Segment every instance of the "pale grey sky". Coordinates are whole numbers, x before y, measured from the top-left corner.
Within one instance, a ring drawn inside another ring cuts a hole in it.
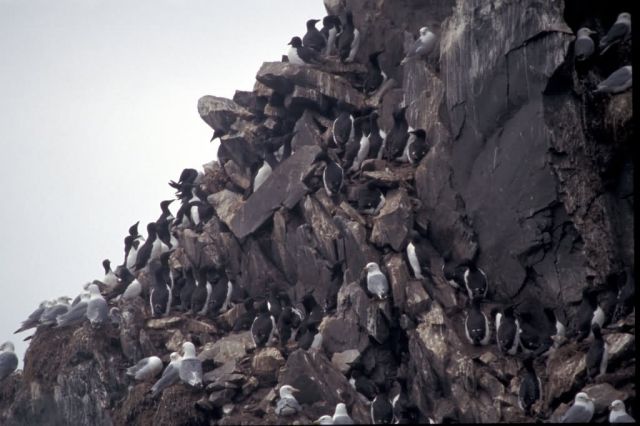
[[[0,188],[2,236],[0,243],[0,342],[12,340],[21,359],[26,346],[21,340],[31,333],[11,334],[42,300],[64,295],[75,297],[84,283],[103,276],[101,262],[105,257],[120,265],[123,255],[123,240],[129,226],[140,219],[140,231],[160,214],[159,201],[175,196],[167,181],[177,178],[184,167],[199,168],[214,158],[217,145],[208,143],[212,132],[197,114],[197,99],[205,94],[232,97],[235,90],[251,90],[261,62],[279,60],[292,36],[304,36],[306,20],[325,16],[322,0],[230,1],[196,0],[0,0],[0,166],[2,181]]]

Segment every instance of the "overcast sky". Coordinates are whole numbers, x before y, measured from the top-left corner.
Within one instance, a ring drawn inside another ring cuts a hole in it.
[[[197,115],[197,98],[208,94],[232,98],[234,90],[251,90],[261,62],[279,60],[292,36],[304,36],[306,19],[324,17],[322,0],[231,1],[197,0],[0,0],[0,167],[2,179],[0,186],[2,237],[0,241],[0,341],[13,340],[21,360],[26,346],[21,340],[32,333],[11,334],[42,300],[64,295],[75,297],[85,282],[103,277],[101,260],[111,258],[115,266],[123,261],[123,239],[129,226],[140,219],[142,233],[146,223],[159,217],[159,201],[175,197],[167,182],[178,177],[184,167],[199,168],[214,158],[217,146],[209,143],[212,131]]]

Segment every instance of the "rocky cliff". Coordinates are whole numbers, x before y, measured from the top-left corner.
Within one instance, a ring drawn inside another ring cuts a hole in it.
[[[87,324],[75,329],[38,329],[26,354],[24,368],[0,384],[0,424],[192,424],[283,423],[274,413],[275,389],[286,383],[303,390],[298,397],[304,412],[287,421],[311,422],[345,401],[355,422],[370,422],[368,406],[347,382],[355,365],[380,388],[393,379],[402,384],[409,420],[444,422],[522,422],[558,418],[581,388],[596,399],[595,421],[605,420],[609,403],[618,398],[635,407],[635,313],[613,318],[618,289],[634,269],[632,92],[597,96],[591,89],[614,70],[631,62],[630,41],[580,67],[575,65],[572,50],[575,31],[584,24],[604,35],[618,13],[631,8],[623,2],[532,0],[511,3],[497,0],[324,0],[329,13],[340,14],[350,8],[363,39],[355,64],[330,61],[312,68],[281,62],[263,63],[252,92],[237,92],[232,101],[207,95],[198,101],[198,113],[214,130],[224,129],[217,161],[207,164],[201,186],[215,212],[203,227],[178,231],[179,247],[172,256],[173,269],[213,267],[224,271],[232,282],[257,299],[269,291],[284,291],[296,302],[310,291],[327,310],[319,328],[324,341],[319,351],[305,351],[292,344],[255,349],[249,333],[229,331],[244,308],[242,303],[213,318],[175,313],[151,320],[143,298],[121,306],[122,322],[97,331]],[[486,274],[490,287],[481,307],[485,313],[512,303],[545,330],[553,327],[544,310],[563,310],[572,331],[584,288],[594,289],[607,315],[604,337],[610,349],[608,372],[588,382],[584,358],[591,342],[572,340],[536,359],[535,368],[543,386],[542,399],[529,417],[517,406],[522,356],[502,355],[493,339],[489,346],[472,346],[465,338],[464,322],[467,294],[450,286],[441,271],[445,263],[473,259]],[[338,113],[338,102],[355,114],[376,108],[381,129],[391,129],[393,110],[404,104],[408,125],[425,130],[431,149],[417,165],[369,159],[358,173],[347,174],[343,193],[331,199],[324,191],[319,153],[333,150],[332,122]],[[186,338],[196,344],[205,370],[205,390],[173,385],[156,398],[149,397],[149,383],[132,383],[124,370],[144,356],[157,355],[165,360]],[[251,193],[252,174],[266,139],[294,131],[291,156],[282,160],[259,189]],[[438,49],[426,59],[399,66],[404,51],[424,24],[438,34]],[[364,265],[375,260],[389,276],[391,298],[376,302],[361,283]],[[432,273],[417,281],[404,254],[412,229],[421,233]],[[391,80],[372,97],[361,94],[369,53],[384,50],[379,62]],[[379,213],[369,216],[356,207],[360,188],[372,182],[385,193],[386,202]]]

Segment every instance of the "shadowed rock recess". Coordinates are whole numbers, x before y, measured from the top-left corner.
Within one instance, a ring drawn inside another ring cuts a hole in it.
[[[148,297],[119,302],[122,320],[96,331],[88,323],[76,328],[38,328],[25,356],[24,369],[0,383],[0,424],[173,424],[177,425],[310,423],[325,414],[332,415],[337,403],[344,402],[355,423],[371,423],[369,402],[348,383],[356,370],[382,391],[399,383],[405,401],[402,420],[424,422],[530,422],[559,418],[581,389],[596,399],[594,421],[606,421],[610,403],[616,398],[635,408],[635,312],[614,315],[619,288],[634,277],[632,92],[601,96],[590,91],[613,71],[632,60],[629,40],[580,69],[573,59],[574,33],[584,24],[604,35],[618,13],[632,8],[622,2],[531,0],[512,2],[484,0],[324,0],[328,12],[339,15],[349,8],[363,39],[354,64],[330,58],[318,67],[268,61],[259,69],[253,92],[236,92],[233,101],[206,95],[197,102],[200,117],[221,135],[217,161],[207,164],[199,187],[214,212],[206,224],[177,230],[179,245],[170,260],[173,271],[213,267],[257,301],[269,294],[286,293],[297,307],[308,293],[325,309],[318,329],[323,338],[321,348],[304,350],[296,339],[256,348],[249,331],[230,331],[245,309],[241,299],[223,314],[198,316],[173,309],[167,317],[150,319]],[[359,172],[346,172],[342,192],[330,198],[323,187],[321,152],[338,159],[343,149],[333,142],[332,123],[343,108],[359,117],[377,109],[379,127],[388,133],[393,124],[392,112],[405,105],[408,126],[425,130],[430,150],[417,164],[401,163],[387,158],[366,160]],[[523,351],[508,356],[497,349],[494,312],[512,304],[519,319],[535,329],[542,344],[533,364],[542,385],[542,396],[528,415],[517,405],[523,373]],[[125,375],[125,369],[144,357],[158,355],[167,366],[170,351],[178,351],[186,339],[195,344],[204,369],[204,388],[197,389],[178,383],[151,398],[148,383],[137,383]],[[480,306],[490,320],[491,340],[487,346],[473,346],[465,336],[466,289],[456,289],[444,279],[444,266],[471,259],[486,275],[489,289]],[[607,372],[589,380],[585,359],[593,338],[576,341],[577,314],[584,288],[593,290],[605,312],[604,338],[610,351]],[[254,193],[251,182],[265,154],[277,150],[266,142],[292,131],[291,150]],[[424,24],[438,35],[438,47],[428,58],[398,64]],[[369,53],[382,50],[380,65],[393,83],[368,97],[362,90]],[[368,293],[363,269],[368,262],[377,262],[389,280],[389,297],[380,301]],[[279,388],[286,383],[296,388],[302,411],[285,419],[274,414]],[[416,279],[405,250],[416,231],[426,260],[423,279]],[[364,213],[357,200],[372,187],[383,192],[386,204],[374,215]],[[553,310],[565,313],[568,340],[550,348],[555,323],[544,314]],[[148,293],[146,268],[138,276]]]

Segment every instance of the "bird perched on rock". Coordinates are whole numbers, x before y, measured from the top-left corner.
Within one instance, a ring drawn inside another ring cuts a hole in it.
[[[61,296],[56,299],[51,305],[46,308],[40,317],[38,325],[50,325],[56,323],[56,318],[60,315],[66,314],[70,308],[70,298],[65,296]]]
[[[142,286],[140,282],[136,279],[134,279],[126,288],[121,297],[124,300],[131,300],[141,295],[142,291]]]
[[[386,394],[386,393],[376,395],[371,404],[370,410],[371,420],[373,424],[391,424],[393,420],[393,407]]]
[[[134,377],[135,380],[140,381],[145,381],[153,378],[162,371],[163,364],[160,358],[156,356],[151,356],[142,359],[132,367],[127,368],[126,373],[128,375]]]
[[[53,302],[48,300],[43,300],[39,305],[39,307],[30,314],[27,319],[23,321],[21,325],[14,333],[15,334],[38,326],[40,318],[46,308],[52,306]]]
[[[436,45],[436,36],[433,32],[432,33],[426,25],[419,30],[419,37],[414,43],[406,54],[400,65],[404,65],[411,60],[426,56],[432,52]]]
[[[124,251],[124,265],[127,269],[132,270],[135,264],[138,251],[140,245],[139,241],[130,235],[126,235],[124,242],[125,246]]]
[[[135,265],[133,267],[134,271],[138,271],[145,267],[147,263],[151,257],[152,252],[157,236],[156,226],[155,222],[150,222],[147,226],[147,238],[139,249],[137,253]]]
[[[253,192],[255,192],[267,179],[271,174],[273,169],[271,165],[264,159],[262,164],[258,170],[254,178],[253,187]]]
[[[600,55],[604,54],[610,47],[617,43],[622,41],[631,34],[631,14],[624,12],[619,14],[616,21],[609,30],[605,37],[601,38],[599,43]]]
[[[364,268],[367,272],[366,280],[367,284],[367,290],[381,300],[388,297],[389,287],[388,281],[385,275],[382,273],[378,264],[374,262],[368,262]]]
[[[463,274],[463,280],[470,299],[479,300],[486,296],[488,289],[487,279],[485,274],[472,260],[466,260],[460,264],[465,267]]]
[[[597,302],[597,295],[594,289],[584,288],[582,294],[582,299],[576,315],[576,323],[577,341],[580,342],[590,334],[592,324],[597,323],[602,328],[604,321],[604,312]]]
[[[0,347],[0,382],[9,376],[17,369],[18,363],[18,359],[15,353],[15,348],[12,342],[4,342]]]
[[[598,84],[594,93],[610,93],[614,94],[623,92],[632,86],[632,65],[628,65],[622,67],[615,71],[604,80]]]
[[[353,16],[351,11],[347,11],[342,32],[337,36],[338,50],[339,55],[342,62],[353,62],[360,46],[360,33],[358,29],[356,29],[353,23]]]
[[[531,414],[531,408],[535,403],[537,401],[541,399],[541,395],[542,385],[540,379],[536,374],[533,364],[534,357],[528,356],[523,361],[524,369],[524,373],[521,377],[520,386],[518,396],[518,405],[529,417]]]
[[[363,120],[367,120],[361,122],[360,128],[361,132],[358,132],[360,136],[359,141],[353,140],[354,144],[356,144],[358,148],[350,168],[349,169],[350,172],[354,172],[359,171],[363,161],[368,157],[370,146],[370,140],[369,140],[371,133],[370,122],[369,117],[363,117]],[[353,152],[349,149],[349,153]]]
[[[598,324],[592,324],[592,330],[594,339],[587,353],[586,358],[587,376],[589,381],[593,381],[598,375],[605,374],[606,372],[608,360],[608,346],[602,336],[600,328]]]
[[[288,44],[291,46],[288,51],[287,55],[290,63],[298,65],[302,65],[319,64],[323,62],[319,55],[316,51],[308,47],[303,46],[302,40],[298,37],[293,37]]]
[[[369,117],[369,127],[370,131],[369,140],[369,150],[367,158],[372,159],[376,158],[381,159],[382,150],[384,143],[384,139],[386,138],[386,134],[379,127],[377,121],[379,116],[377,112],[373,111]]]
[[[566,340],[566,317],[562,308],[545,308],[544,311],[551,324],[553,324],[554,329],[555,333],[550,336],[550,338],[553,342],[553,346],[557,348]]]
[[[245,310],[245,312],[238,317],[233,326],[232,332],[233,331],[249,330],[256,316],[253,304],[253,298],[247,298],[243,303]]]
[[[574,403],[562,417],[560,420],[561,423],[588,423],[592,419],[594,412],[594,401],[584,392],[579,392],[575,397]]]
[[[108,319],[108,306],[106,301],[101,294],[97,285],[91,284],[89,288],[90,297],[87,303],[86,316],[89,320],[92,326],[99,326],[105,323]]]
[[[406,153],[407,159],[410,164],[416,164],[420,162],[422,158],[426,155],[429,150],[429,146],[426,140],[426,132],[422,129],[408,131],[409,135],[408,141],[406,147]]]
[[[253,341],[256,347],[264,347],[269,342],[270,342],[276,329],[276,325],[275,318],[270,314],[266,302],[261,302],[258,308],[258,314],[254,320],[251,327],[251,333]]]
[[[306,22],[307,31],[302,39],[303,46],[310,48],[314,50],[319,53],[323,52],[327,44],[327,40],[325,36],[315,27],[316,23],[321,21],[318,19],[311,19]]]
[[[111,290],[117,286],[119,282],[118,278],[111,268],[110,259],[105,259],[102,263],[105,273],[104,277],[102,280],[102,282],[105,286],[107,290]]]
[[[480,310],[480,303],[478,299],[472,299],[471,305],[470,309],[466,312],[465,325],[465,334],[470,343],[474,345],[481,345],[483,346],[488,344],[490,339],[490,332],[489,323],[485,314]]]
[[[610,423],[635,423],[635,419],[626,412],[624,403],[620,400],[614,400],[611,404],[609,408],[610,409],[609,420]]]
[[[313,422],[313,424],[326,425],[333,425],[333,417],[329,415],[323,415]]]
[[[334,143],[339,147],[345,146],[353,136],[354,130],[354,117],[346,109],[346,105],[341,101],[339,101],[337,106],[341,111],[333,122],[332,128],[332,132]]]
[[[408,130],[409,127],[405,117],[406,106],[395,110],[392,115],[394,123],[393,126],[386,136],[384,145],[384,155],[389,161],[398,159],[398,157],[402,157],[409,137]]]
[[[590,57],[594,53],[595,49],[595,45],[593,40],[590,35],[598,33],[586,27],[583,27],[578,30],[576,40],[574,46],[574,56],[575,60],[580,61],[584,61]]]
[[[501,312],[496,313],[495,317],[496,331],[496,338],[498,346],[501,352],[511,355],[516,355],[519,344],[519,336],[520,332],[519,321],[515,318],[513,306],[509,306]]]
[[[169,286],[165,279],[162,268],[161,261],[155,260],[149,264],[152,277],[152,283],[149,298],[151,313],[153,317],[160,317],[169,313],[171,303],[170,299],[171,291]]]
[[[349,415],[345,403],[337,403],[333,417],[333,425],[347,425],[354,424],[353,419]]]
[[[351,377],[349,380],[350,385],[359,393],[365,397],[369,401],[373,400],[378,393],[378,388],[374,382],[366,376],[362,370],[363,366],[357,365],[352,369],[351,373]]]
[[[154,397],[161,392],[166,388],[178,382],[180,378],[180,370],[181,358],[180,354],[176,352],[172,352],[170,355],[170,362],[164,370],[160,379],[153,385],[151,389],[151,393],[152,397]]]
[[[196,285],[192,293],[190,309],[194,314],[202,315],[206,315],[210,306],[211,294],[213,289],[211,284],[207,278],[207,271],[203,269],[198,271],[198,275],[196,281]]]
[[[65,313],[56,317],[57,327],[62,327],[81,323],[85,320],[87,312],[87,308],[90,295],[86,293],[82,293],[78,302],[74,301],[75,304],[72,304],[69,310]]]
[[[343,185],[344,179],[344,172],[342,168],[339,164],[329,157],[329,156],[325,151],[318,155],[317,159],[325,163],[325,168],[323,172],[323,182],[325,190],[328,196],[331,197],[339,193]]]
[[[349,138],[345,146],[343,160],[343,167],[346,169],[351,169],[355,162],[358,155],[361,150],[361,141],[365,135],[369,135],[370,131],[370,125],[368,116],[361,116],[353,119],[353,129],[352,134]],[[368,137],[367,139],[367,154],[368,152]],[[362,159],[366,158],[365,155]]]
[[[372,94],[387,80],[387,76],[381,68],[379,62],[379,57],[384,51],[377,51],[369,54],[369,63],[367,69],[367,73],[365,77],[364,84],[364,92],[368,95]]]
[[[180,300],[180,309],[183,311],[188,311],[191,306],[191,301],[192,295],[196,285],[194,276],[193,269],[190,268],[183,271],[184,279],[184,284],[180,290],[179,296]]]
[[[279,391],[280,398],[277,402],[275,412],[278,416],[289,416],[294,415],[301,411],[301,406],[292,394],[294,392],[299,390],[289,385],[283,385]]]
[[[419,232],[412,229],[409,233],[409,237],[410,241],[407,245],[406,252],[407,258],[416,279],[423,279],[425,274],[431,275],[431,271],[427,265],[429,264],[429,257],[427,252],[422,243],[422,238]]]
[[[378,214],[385,204],[386,200],[382,191],[377,187],[372,180],[365,185],[361,186],[357,191],[357,210],[365,214],[374,215]]]
[[[320,32],[324,35],[327,40],[326,48],[324,52],[325,56],[330,56],[334,54],[336,50],[337,46],[336,44],[337,34],[341,32],[341,23],[339,17],[335,15],[328,15],[323,18],[323,26]]]
[[[196,349],[192,342],[184,342],[182,346],[183,354],[180,364],[179,373],[180,380],[189,385],[195,387],[202,387],[202,363],[196,356]]]

